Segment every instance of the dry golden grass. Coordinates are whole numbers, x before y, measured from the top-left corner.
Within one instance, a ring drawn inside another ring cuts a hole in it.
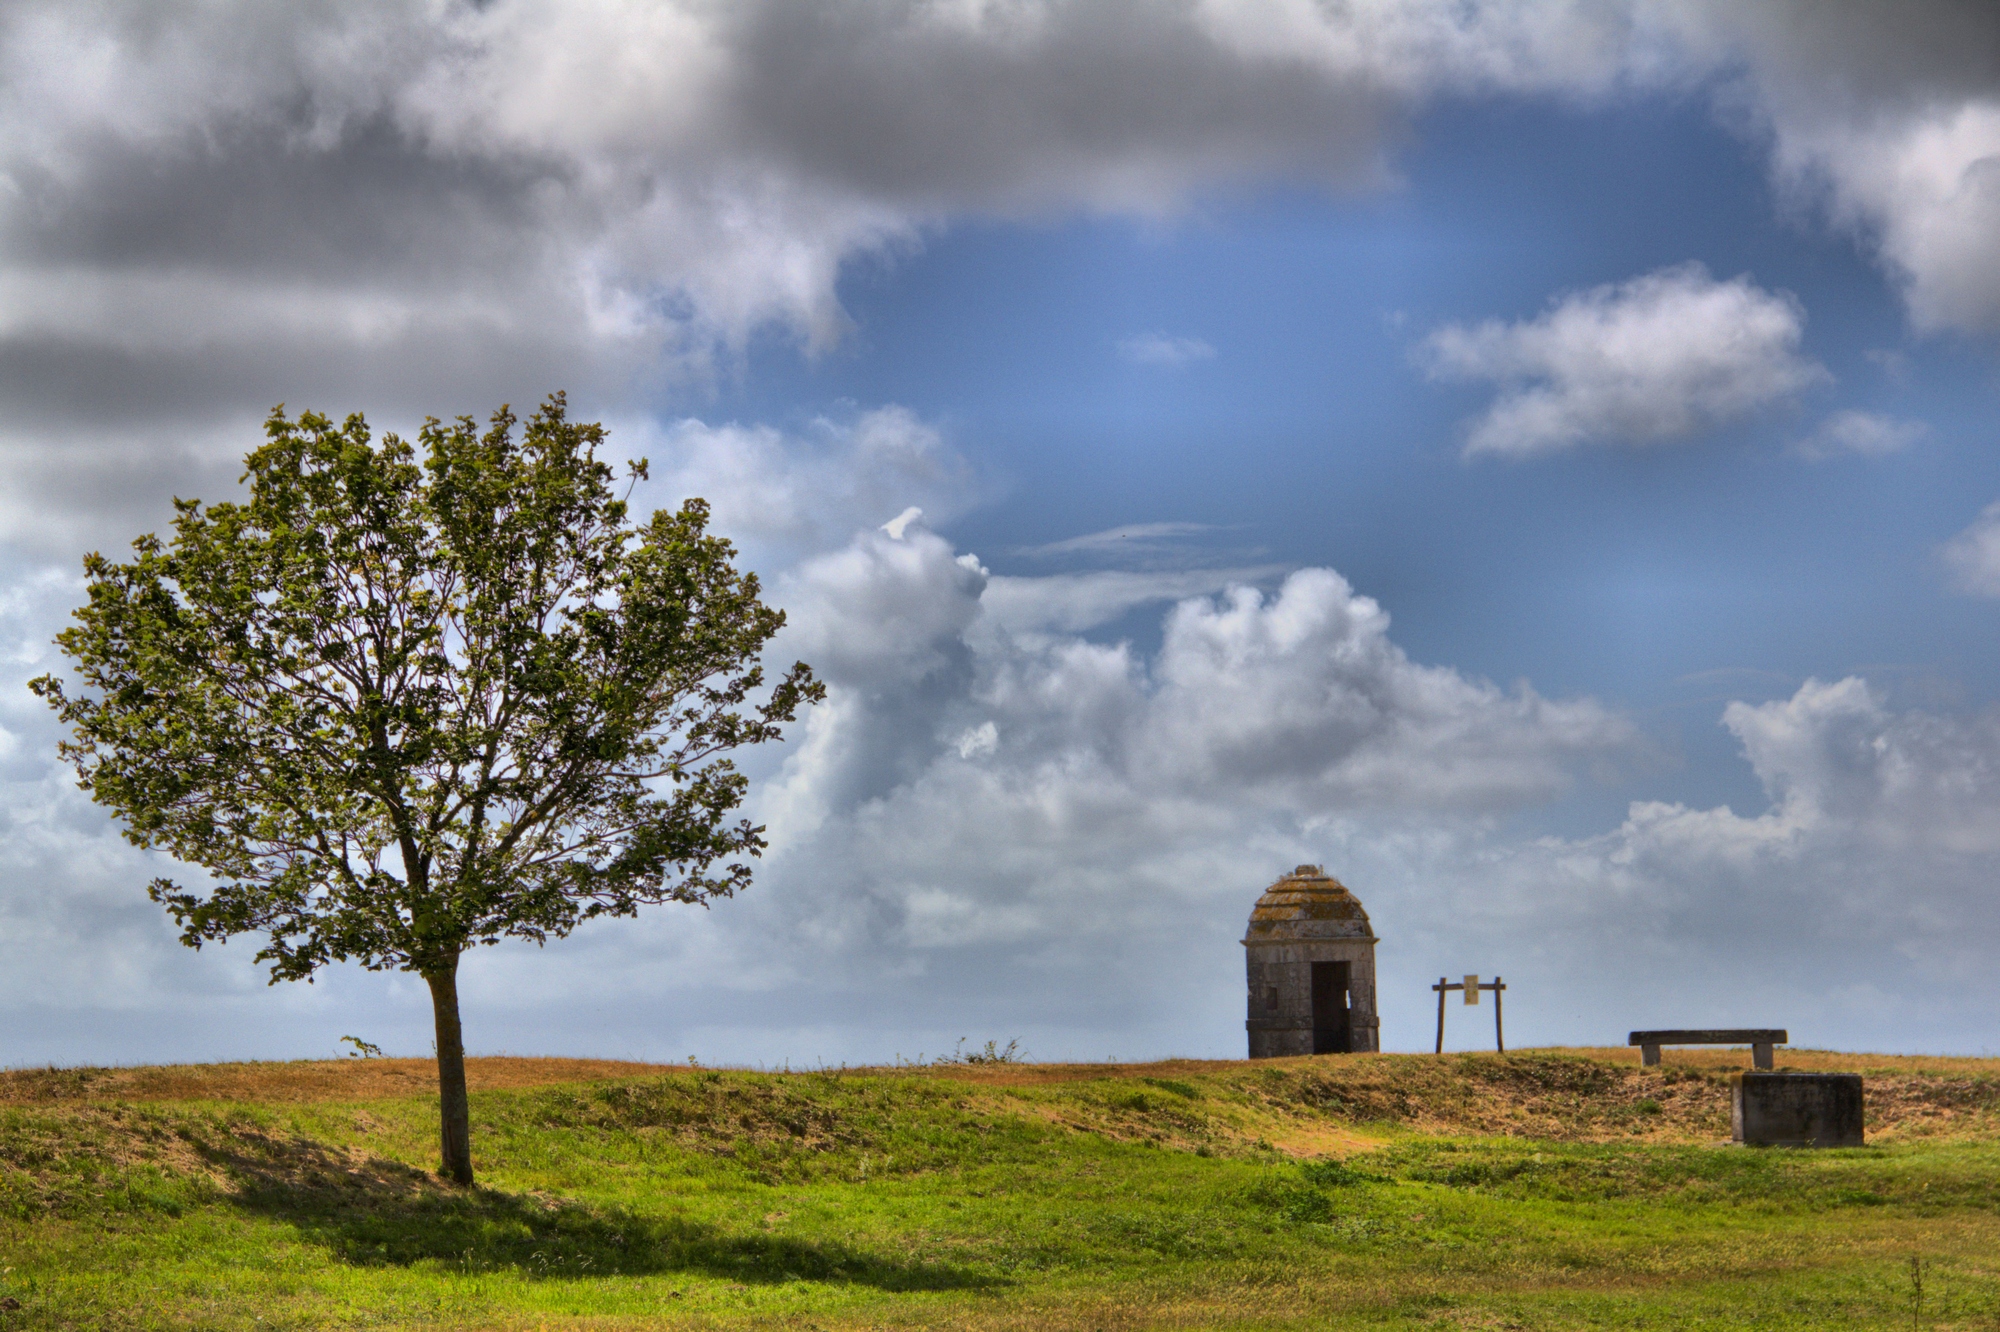
[[[1575,1142],[1705,1142],[1728,1136],[1727,1074],[1750,1063],[1746,1050],[1671,1049],[1658,1068],[1641,1068],[1637,1049],[1608,1047],[1530,1050],[1493,1054],[1319,1056],[1270,1060],[1170,1060],[1139,1064],[964,1064],[839,1070],[835,1076],[907,1078],[966,1090],[971,1102],[992,1113],[1021,1115],[1076,1131],[1188,1149],[1264,1146],[1302,1157],[1368,1151],[1389,1131],[1512,1136]],[[133,1104],[197,1101],[275,1104],[363,1102],[435,1095],[435,1065],[422,1059],[348,1059],[120,1068],[25,1069],[0,1072],[0,1105]],[[1870,1139],[1983,1136],[2000,1130],[2000,1058],[1859,1054],[1789,1049],[1780,1051],[1779,1069],[1861,1072],[1866,1078]],[[500,1056],[466,1061],[473,1092],[624,1081],[688,1074],[687,1066],[605,1060]],[[782,1101],[788,1084],[825,1073],[776,1073],[757,1076]],[[1198,1086],[1198,1100],[1147,1089]]]
[[[1774,1055],[1777,1071],[1828,1072],[1856,1072],[1868,1075],[2000,1076],[2000,1059],[1988,1057],[1851,1053],[1779,1046]],[[1709,1071],[1732,1071],[1750,1068],[1750,1052],[1747,1048],[1667,1047],[1662,1051],[1662,1068],[1694,1068]],[[1531,1052],[1574,1055],[1612,1063],[1640,1066],[1641,1053],[1635,1046],[1610,1047],[1563,1047]]]
[[[77,1100],[184,1101],[197,1100],[292,1103],[378,1100],[434,1093],[437,1073],[432,1060],[386,1058],[107,1068],[23,1069],[0,1071],[0,1104],[42,1104]],[[498,1056],[467,1059],[468,1084],[474,1092],[651,1076],[674,1071],[678,1067],[610,1060]]]
[[[1171,1078],[1263,1068],[1325,1067],[1330,1063],[1363,1063],[1370,1059],[1452,1060],[1468,1053],[1483,1058],[1488,1052],[1451,1052],[1444,1055],[1312,1056],[1257,1061],[1173,1059],[1146,1063],[1006,1064],[946,1064],[915,1071],[988,1085],[1021,1086],[1112,1077]],[[1866,1074],[2000,1075],[2000,1058],[1987,1057],[1850,1053],[1780,1047],[1776,1053],[1777,1070],[1857,1072]],[[1662,1069],[1689,1068],[1712,1072],[1726,1072],[1751,1068],[1749,1048],[1669,1047],[1663,1052]],[[1509,1051],[1516,1056],[1564,1056],[1641,1068],[1641,1051],[1635,1047],[1608,1047],[1538,1047]]]
[[[988,1086],[1034,1086],[1108,1078],[1181,1078],[1236,1071],[1252,1066],[1246,1060],[1211,1060],[1173,1059],[1141,1063],[1013,1063],[945,1064],[896,1071],[915,1072]],[[1302,1060],[1260,1061],[1255,1067],[1321,1062],[1326,1057],[1308,1057]]]
[[[1748,1067],[1748,1050],[1674,1050],[1657,1068],[1641,1068],[1636,1049],[1521,1050],[1507,1054],[1330,1056],[1261,1061],[1172,1061],[1143,1065],[979,1066],[931,1069],[926,1075],[997,1092],[1045,1099],[1047,1118],[1117,1138],[1150,1136],[1163,1145],[1225,1147],[1256,1140],[1297,1156],[1341,1154],[1373,1146],[1388,1129],[1438,1135],[1491,1135],[1573,1142],[1715,1142],[1729,1135],[1728,1073]],[[2000,1059],[1785,1051],[1779,1069],[1860,1072],[1867,1080],[1868,1131],[1873,1141],[1923,1137],[1981,1137],[2000,1132]],[[1175,1134],[1155,1105],[1133,1115],[1085,1091],[1090,1085],[1199,1083],[1207,1134]]]

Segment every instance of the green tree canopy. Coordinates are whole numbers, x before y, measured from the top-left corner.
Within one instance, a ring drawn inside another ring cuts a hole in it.
[[[726,754],[771,739],[824,689],[801,662],[768,686],[756,660],[785,617],[761,602],[756,575],[735,570],[731,544],[706,532],[707,506],[698,498],[635,525],[597,453],[603,428],[567,420],[564,397],[553,395],[524,427],[503,407],[482,434],[470,418],[424,424],[415,448],[392,434],[374,442],[363,417],[270,416],[266,443],[247,456],[247,502],[178,501],[172,540],[141,536],[128,563],[88,556],[89,600],[58,638],[84,688],[72,693],[53,675],[33,682],[74,732],[63,748],[92,797],[122,818],[128,839],[208,870],[212,882],[190,889],[161,878],[150,886],[191,945],[256,932],[273,981],[305,978],[332,961],[419,973],[430,985],[437,1023],[444,1173],[472,1180],[456,975],[464,950],[510,937],[545,942],[596,916],[628,916],[647,903],[700,903],[747,886],[763,830],[734,815],[747,785]]]

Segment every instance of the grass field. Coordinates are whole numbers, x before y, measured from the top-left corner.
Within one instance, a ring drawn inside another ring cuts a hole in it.
[[[1243,1328],[1899,1327],[2000,1329],[2000,1061],[1781,1053],[1781,1067],[1856,1070],[1868,1076],[1869,1147],[1823,1152],[1729,1148],[1726,1072],[1743,1054],[1671,1051],[1663,1069],[1640,1070],[1634,1051],[1610,1050],[1110,1066],[987,1065],[774,1074],[562,1060],[473,1060],[476,1191],[450,1189],[431,1177],[436,1110],[427,1062],[392,1060],[0,1073],[0,1328],[334,1327]]]

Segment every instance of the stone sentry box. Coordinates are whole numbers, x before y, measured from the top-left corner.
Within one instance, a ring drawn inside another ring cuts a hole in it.
[[[1864,1145],[1864,1113],[1863,1080],[1859,1074],[1841,1074],[1749,1071],[1732,1074],[1732,1137],[1735,1142],[1751,1145],[1815,1147],[1858,1147]]]
[[[1361,904],[1347,888],[1317,865],[1301,865],[1269,887],[1255,903],[1245,940],[1248,991],[1247,1028],[1250,1059],[1343,1052],[1373,1052],[1379,1049],[1374,953],[1377,941]]]

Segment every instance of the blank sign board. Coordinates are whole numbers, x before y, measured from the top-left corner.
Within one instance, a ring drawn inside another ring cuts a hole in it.
[[[1463,977],[1464,985],[1464,1003],[1469,1006],[1476,1006],[1479,1002],[1479,978],[1477,974],[1468,974]]]

